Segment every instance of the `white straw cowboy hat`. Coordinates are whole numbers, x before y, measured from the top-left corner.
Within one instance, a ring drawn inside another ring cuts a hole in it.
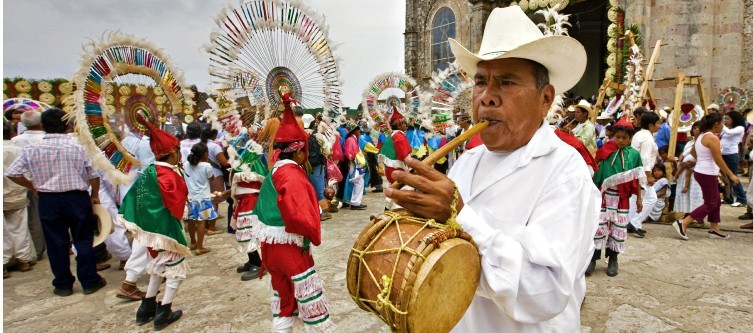
[[[586,68],[587,55],[581,43],[571,37],[558,35],[549,35],[545,36],[536,24],[532,22],[519,6],[512,6],[503,8],[497,8],[492,11],[487,20],[479,52],[475,54],[464,47],[457,41],[451,38],[449,40],[450,47],[460,66],[470,77],[474,76],[477,70],[477,62],[508,58],[520,58],[534,61],[544,66],[549,72],[550,83],[554,86],[555,94],[560,94],[568,90],[578,83]]]
[[[593,113],[593,109],[590,103],[584,99],[581,99],[575,106],[583,109],[587,111],[589,115],[589,118]]]
[[[104,242],[105,239],[114,231],[112,218],[108,210],[100,204],[92,205],[93,214],[98,224],[99,233],[95,234],[93,241],[93,246],[96,246]]]

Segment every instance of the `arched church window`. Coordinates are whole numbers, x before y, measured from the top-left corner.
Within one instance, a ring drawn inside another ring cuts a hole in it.
[[[431,41],[431,48],[432,70],[445,69],[449,63],[453,62],[455,58],[452,53],[449,45],[448,38],[456,38],[456,20],[453,11],[447,7],[442,7],[435,15],[432,22]]]

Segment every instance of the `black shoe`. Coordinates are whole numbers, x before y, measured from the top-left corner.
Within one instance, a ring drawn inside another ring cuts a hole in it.
[[[72,295],[73,292],[72,289],[67,289],[57,288],[58,287],[54,288],[53,293],[58,296],[64,297]]]
[[[350,209],[353,210],[364,210],[368,207],[365,205],[360,205],[358,206],[351,206]]]
[[[589,276],[593,274],[594,273],[597,260],[596,259],[592,259],[589,264],[585,273],[586,276]]]
[[[739,220],[753,220],[753,213],[749,212],[747,212],[739,216],[738,217]]]
[[[635,233],[636,231],[636,229],[632,224],[628,223],[626,227],[627,228],[627,232],[630,233]]]
[[[172,323],[180,319],[182,315],[182,310],[171,311],[171,303],[167,304],[158,305],[154,319],[154,330],[158,331],[163,329]]]
[[[383,192],[383,188],[382,185],[378,185],[380,186],[376,186],[372,191],[372,193],[379,193]]]
[[[256,279],[259,277],[260,273],[260,268],[255,266],[251,266],[253,267],[241,276],[241,281],[247,281],[251,280]]]
[[[645,236],[645,232],[641,229],[634,229],[634,235],[639,238],[644,238]]]
[[[342,208],[346,208],[350,206],[350,204],[343,202],[342,204]]]
[[[237,266],[236,272],[238,273],[242,273],[250,271],[255,266],[251,264],[248,262],[246,262],[246,263],[238,267]]]
[[[153,320],[155,316],[157,307],[156,296],[153,297],[143,298],[140,306],[137,311],[136,316],[136,323],[140,326],[145,324]]]
[[[230,227],[228,227],[227,230],[227,232],[231,234],[235,234],[236,230]]]
[[[106,280],[103,278],[101,278],[99,282],[94,286],[92,288],[84,289],[82,293],[86,295],[94,293],[100,289],[106,286]]]
[[[617,276],[618,274],[618,259],[617,261],[618,254],[613,252],[609,258],[609,260],[607,270],[607,275],[611,277]]]

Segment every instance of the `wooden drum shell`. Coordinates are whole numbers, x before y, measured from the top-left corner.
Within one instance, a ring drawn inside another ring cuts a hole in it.
[[[475,245],[467,234],[461,231],[428,227],[421,230],[423,223],[400,220],[399,227],[395,223],[389,224],[390,218],[386,215],[380,215],[370,222],[357,238],[348,261],[347,274],[347,283],[350,294],[362,309],[375,313],[384,321],[391,324],[391,330],[399,332],[449,332],[463,316],[474,296],[480,273],[480,259]],[[405,315],[393,312],[386,306],[379,308],[372,302],[365,302],[358,299],[376,300],[382,288],[375,284],[368,270],[382,284],[382,276],[391,277],[394,265],[397,258],[397,251],[363,254],[364,264],[358,257],[358,252],[362,251],[371,243],[370,251],[376,251],[400,248],[402,236],[402,242],[407,242],[407,247],[419,256],[407,251],[401,253],[391,286],[389,301],[399,310],[408,313]],[[403,217],[411,217],[410,212],[402,210],[391,211]],[[409,241],[410,236],[418,234]]]

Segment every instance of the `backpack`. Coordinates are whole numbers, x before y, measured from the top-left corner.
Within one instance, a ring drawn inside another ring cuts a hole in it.
[[[322,153],[320,144],[314,135],[310,135],[308,141],[309,155],[308,160],[311,166],[314,167],[326,164],[326,159]]]

